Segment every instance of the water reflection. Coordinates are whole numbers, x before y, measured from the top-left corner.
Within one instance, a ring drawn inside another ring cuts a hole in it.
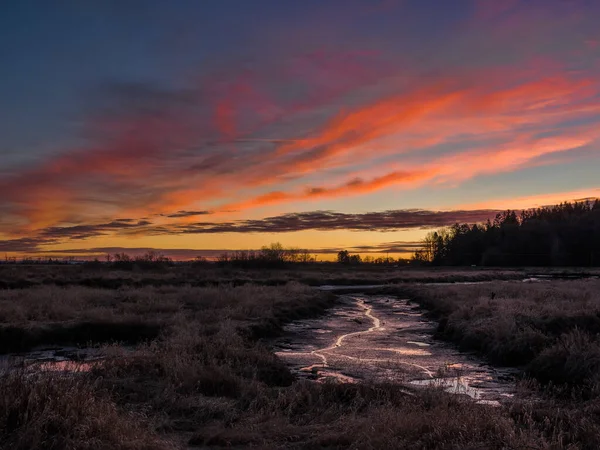
[[[23,370],[27,372],[46,372],[69,373],[81,373],[88,372],[97,365],[102,364],[103,355],[101,349],[94,348],[57,347],[55,348],[41,348],[26,353],[10,354],[0,357],[0,372],[4,372],[16,370]]]
[[[449,393],[466,395],[472,398],[479,404],[485,404],[495,406],[499,406],[500,404],[499,400],[492,400],[485,398],[488,396],[488,392],[485,388],[475,387],[471,385],[472,381],[467,377],[458,377],[454,378],[436,378],[421,380],[416,380],[410,381],[410,384],[415,386],[430,387],[436,387],[441,388]],[[511,398],[515,395],[511,393],[498,393],[499,397]]]
[[[293,323],[287,326],[285,335],[275,345],[277,354],[298,374],[317,381],[332,379],[342,382],[355,382],[359,380],[390,381],[408,385],[415,388],[439,385],[449,392],[466,395],[479,402],[493,404],[515,389],[511,383],[506,381],[511,375],[483,364],[471,356],[460,353],[452,346],[433,340],[432,336],[436,326],[405,300],[398,300],[384,296],[346,295],[340,298],[340,304],[325,317]]]
[[[49,361],[36,363],[32,363],[28,368],[33,371],[46,372],[61,372],[76,373],[89,372],[96,366],[102,362],[98,361],[91,361],[85,362],[64,360],[66,361]]]

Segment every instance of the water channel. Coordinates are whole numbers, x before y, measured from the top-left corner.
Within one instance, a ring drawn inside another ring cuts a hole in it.
[[[459,352],[455,346],[433,339],[437,324],[424,316],[423,311],[408,301],[389,296],[358,294],[341,294],[337,304],[325,315],[319,318],[294,322],[286,326],[283,336],[274,342],[274,350],[289,366],[299,376],[318,381],[360,382],[365,380],[399,383],[409,390],[432,386],[438,386],[446,391],[471,397],[478,403],[497,405],[515,395],[514,370],[491,367],[473,355]]]

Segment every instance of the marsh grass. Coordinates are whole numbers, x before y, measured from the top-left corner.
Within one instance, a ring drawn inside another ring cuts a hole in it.
[[[277,287],[249,285],[236,287],[229,285],[205,288],[172,286],[136,288],[129,287],[111,290],[97,288],[48,286],[16,290],[0,290],[0,353],[23,351],[42,345],[82,345],[117,342],[131,344],[150,341],[162,334],[168,334],[183,324],[195,323],[202,324],[208,334],[211,329],[217,329],[219,321],[228,320],[243,326],[245,334],[258,338],[277,333],[283,322],[319,314],[332,304],[333,296],[315,293],[309,288],[296,283],[289,283],[285,286]]]
[[[314,383],[296,380],[284,364],[270,350],[262,338],[280,333],[283,325],[289,321],[321,314],[336,300],[333,296],[294,282],[279,286],[221,284],[217,287],[168,286],[122,287],[118,289],[102,289],[77,286],[50,286],[0,292],[0,318],[3,326],[21,329],[94,323],[119,324],[127,321],[158,326],[157,337],[140,339],[136,346],[126,350],[115,344],[104,347],[105,360],[88,373],[69,376],[43,373],[28,375],[16,371],[0,377],[0,388],[8,393],[0,403],[0,449],[148,449],[197,448],[379,449],[384,448],[428,449],[557,449],[598,448],[600,428],[590,417],[598,417],[596,402],[589,400],[581,413],[548,400],[537,404],[517,403],[509,408],[490,408],[435,388],[410,394],[393,384],[364,384]],[[450,315],[458,305],[434,301]],[[132,329],[129,336],[133,341],[138,332]]]
[[[438,336],[456,342],[463,350],[474,350],[484,355],[493,363],[523,367],[526,374],[545,384],[563,385],[588,395],[596,395],[600,388],[600,280],[555,281],[539,283],[497,282],[475,285],[423,286],[400,290],[429,311],[439,321]]]
[[[270,286],[282,286],[292,281],[315,286],[326,284],[341,285],[362,285],[413,282],[450,282],[522,279],[530,272],[526,269],[442,268],[400,267],[368,265],[351,266],[332,263],[320,263],[296,265],[290,268],[274,269],[257,269],[223,268],[211,263],[203,265],[184,264],[153,270],[121,270],[107,266],[68,266],[34,265],[28,266],[0,265],[0,289],[21,289],[42,286],[82,287],[108,289],[177,286],[207,287],[226,285],[240,286],[249,283]],[[555,269],[550,273],[572,273],[573,269]]]
[[[144,423],[144,416],[122,412],[107,395],[102,395],[93,383],[83,377],[66,377],[53,374],[35,374],[18,371],[0,375],[0,448],[15,450],[45,449],[50,450],[80,449],[85,450],[142,450],[162,450],[174,448],[170,443],[151,432]]]
[[[542,433],[534,420],[524,430],[508,411],[491,409],[437,389],[428,390],[417,395],[408,395],[395,384],[364,384],[316,383],[261,376],[257,367],[272,367],[277,374],[284,368],[270,358],[268,350],[261,347],[248,347],[233,337],[230,329],[209,338],[213,349],[200,356],[193,350],[205,337],[191,336],[186,332],[160,348],[146,348],[130,359],[116,359],[101,369],[104,382],[111,387],[117,402],[134,411],[142,409],[159,423],[158,428],[165,436],[179,436],[183,445],[217,447],[374,449],[383,448],[487,448],[494,449],[535,447],[540,448],[563,448]],[[246,351],[242,358],[238,352],[240,344]],[[228,341],[227,350],[222,347]]]

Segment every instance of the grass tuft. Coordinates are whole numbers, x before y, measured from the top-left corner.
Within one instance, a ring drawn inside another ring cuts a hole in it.
[[[101,396],[91,383],[85,378],[43,375],[34,375],[22,372],[14,372],[0,376],[0,448],[15,450],[45,449],[50,450],[78,449],[83,450],[165,450],[174,448],[171,444],[148,431],[147,427],[142,424],[144,418],[132,414],[123,412],[106,396]]]

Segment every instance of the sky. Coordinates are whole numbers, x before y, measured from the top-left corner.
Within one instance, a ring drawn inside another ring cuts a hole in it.
[[[274,242],[310,250],[326,259],[341,248],[366,254],[408,255],[429,231],[458,222],[479,223],[505,209],[521,209],[600,196],[600,1],[594,0],[206,0],[53,0],[9,0],[0,4],[0,251],[9,256],[92,255],[121,251],[135,253],[152,248],[179,259],[239,249],[255,249]]]

